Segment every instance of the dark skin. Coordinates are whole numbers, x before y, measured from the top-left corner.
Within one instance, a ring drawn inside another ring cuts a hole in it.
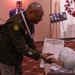
[[[49,58],[49,61],[50,59],[52,64],[53,62],[59,65],[60,66],[61,65],[59,61],[57,59],[53,58]]]
[[[36,5],[32,7],[29,7],[26,11],[29,21],[35,24],[37,24],[41,21],[44,14],[43,8],[40,6]]]

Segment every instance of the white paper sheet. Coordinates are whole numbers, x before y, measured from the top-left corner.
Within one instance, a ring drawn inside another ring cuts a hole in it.
[[[54,39],[49,38],[45,38],[44,41],[44,43],[42,53],[53,53],[54,55],[54,57],[58,58],[60,50],[64,47],[64,40]],[[45,64],[43,60],[41,59],[40,67],[43,68],[44,68],[44,64]]]

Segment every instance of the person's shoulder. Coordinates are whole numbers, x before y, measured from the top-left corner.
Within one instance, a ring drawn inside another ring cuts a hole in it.
[[[11,10],[9,11],[12,12],[16,10],[16,8]]]

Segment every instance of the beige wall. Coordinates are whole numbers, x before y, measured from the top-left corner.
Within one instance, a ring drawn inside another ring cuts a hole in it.
[[[49,17],[50,11],[50,0],[22,0],[23,4],[23,8],[25,8],[26,9],[29,3],[34,2],[35,1],[40,3],[43,7],[45,16],[44,16],[42,21],[37,25],[35,27],[36,31],[35,29],[35,35],[34,40],[37,41],[43,41],[45,37],[50,37],[50,21]],[[0,18],[1,18],[6,21],[9,17],[9,10],[13,9],[14,7],[15,9],[15,2],[18,0],[0,0]],[[0,20],[0,24],[5,23],[5,22]]]

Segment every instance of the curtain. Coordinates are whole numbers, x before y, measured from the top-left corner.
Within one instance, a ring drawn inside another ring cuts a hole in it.
[[[50,23],[50,38],[60,38],[60,23],[58,22],[56,23]],[[60,0],[50,0],[50,14],[59,13],[60,11]]]

